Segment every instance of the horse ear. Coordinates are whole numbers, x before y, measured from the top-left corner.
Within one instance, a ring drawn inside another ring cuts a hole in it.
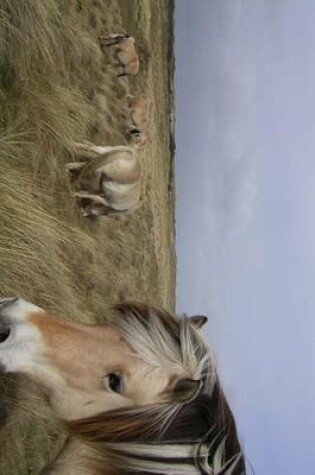
[[[200,330],[208,321],[208,319],[206,316],[200,315],[195,315],[190,317],[189,318],[190,322],[197,326]]]
[[[183,403],[187,403],[193,400],[199,393],[201,389],[203,384],[201,380],[185,379],[179,379],[175,385],[172,392],[171,397],[172,402]]]

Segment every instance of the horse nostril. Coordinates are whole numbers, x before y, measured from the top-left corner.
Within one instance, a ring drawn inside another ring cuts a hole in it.
[[[7,340],[11,332],[10,328],[3,328],[1,329],[0,330],[0,343],[2,343]]]
[[[2,298],[4,299],[0,299],[0,309],[2,310],[7,307],[10,306],[15,303],[20,299],[16,298]]]

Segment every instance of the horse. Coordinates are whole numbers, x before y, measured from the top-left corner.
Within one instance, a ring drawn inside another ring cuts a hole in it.
[[[141,167],[136,146],[97,146],[91,143],[74,143],[75,155],[85,160],[66,164],[67,171],[76,177],[76,181],[79,185],[80,189],[75,195],[84,216],[97,216],[130,213],[138,209],[141,204]]]
[[[131,121],[131,125],[129,128],[129,134],[134,137],[139,148],[144,148],[148,140],[149,132],[149,127],[148,112],[149,104],[146,98],[142,95],[127,95],[126,98],[127,106]]]
[[[127,105],[131,118],[133,126],[137,127],[140,129],[145,129],[148,125],[148,107],[149,105],[147,99],[142,95],[132,95],[128,94],[126,97]]]
[[[110,47],[113,53],[114,59],[118,64],[122,71],[116,76],[137,75],[139,71],[139,58],[135,46],[135,42],[134,38],[127,34],[111,34],[106,36],[100,36],[100,41],[101,49],[104,50],[104,48]]]
[[[45,392],[51,408],[63,422],[69,432],[69,438],[59,456],[41,472],[46,475],[132,475],[241,475],[245,474],[245,464],[233,415],[223,394],[209,347],[200,330],[207,320],[204,316],[179,317],[164,310],[133,302],[122,302],[104,310],[104,324],[84,324],[66,320],[20,298],[8,298],[0,300],[0,364],[5,372],[22,373],[38,383]]]

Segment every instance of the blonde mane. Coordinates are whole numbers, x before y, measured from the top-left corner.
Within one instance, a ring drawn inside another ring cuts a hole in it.
[[[184,368],[192,379],[200,379],[204,382],[201,393],[188,403],[166,403],[113,410],[87,418],[66,423],[71,434],[82,439],[92,447],[94,456],[91,464],[98,474],[121,474],[214,475],[238,475],[245,474],[245,465],[237,435],[234,419],[221,389],[210,350],[198,327],[186,316],[179,318],[168,313],[142,304],[130,303],[122,303],[114,306],[110,322],[130,345],[137,355],[154,367],[168,365],[175,369]],[[109,460],[113,468],[108,469]]]

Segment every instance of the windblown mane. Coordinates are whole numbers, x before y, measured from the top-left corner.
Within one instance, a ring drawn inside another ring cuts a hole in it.
[[[95,462],[98,474],[108,475],[108,460],[112,464],[115,473],[122,475],[132,474],[143,475],[155,474],[164,475],[238,475],[245,474],[245,464],[238,439],[234,418],[222,391],[208,345],[201,333],[188,317],[178,318],[166,312],[142,304],[130,303],[122,303],[114,306],[112,323],[139,356],[155,367],[166,363],[176,368],[184,368],[192,379],[203,379],[203,390],[194,400],[182,404],[168,403],[127,408],[106,412],[84,419],[66,422],[71,434],[82,438],[92,446],[95,451]]]

